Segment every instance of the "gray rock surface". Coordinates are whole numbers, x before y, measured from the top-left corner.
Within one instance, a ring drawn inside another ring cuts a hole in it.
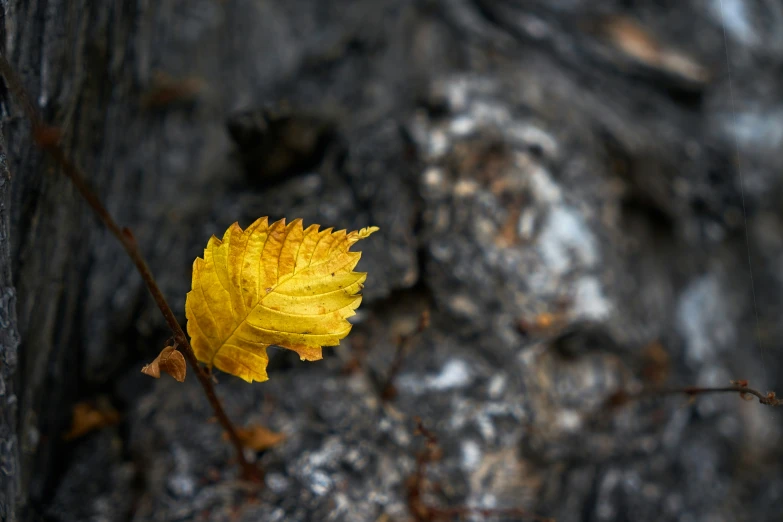
[[[4,3],[7,52],[49,120],[63,128],[65,144],[120,222],[132,228],[174,310],[183,311],[192,262],[212,235],[267,214],[352,229],[373,224],[382,229],[362,246],[366,298],[349,339],[315,364],[275,351],[267,383],[251,385],[220,374],[218,391],[237,424],[262,424],[287,435],[283,444],[250,456],[267,470],[262,492],[238,481],[231,454],[192,375],[182,386],[166,377],[154,382],[138,372],[168,338],[165,325],[123,252],[26,136],[27,125],[6,96],[4,125],[11,175],[11,257],[21,340],[19,426],[23,520],[384,521],[412,519],[407,486],[423,443],[415,433],[415,416],[437,435],[443,457],[426,468],[432,484],[424,499],[432,505],[524,509],[564,521],[778,521],[783,510],[780,412],[730,396],[649,399],[610,413],[604,403],[618,391],[663,382],[673,385],[721,385],[742,377],[759,389],[780,388],[783,234],[781,187],[783,8],[773,1],[716,0],[651,3],[536,0],[332,1],[166,0],[128,4],[52,1]],[[122,414],[121,425],[63,443],[74,401],[107,394]],[[393,362],[397,338],[414,330],[422,309],[430,309],[432,326],[415,338],[396,378],[397,397],[384,403],[379,389]]]

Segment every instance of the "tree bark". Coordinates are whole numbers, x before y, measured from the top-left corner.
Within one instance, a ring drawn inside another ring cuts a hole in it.
[[[11,189],[11,177],[8,170],[3,136],[0,134],[0,365],[0,442],[0,520],[12,522],[17,520],[16,512],[20,484],[19,447],[17,433],[17,386],[15,382],[17,367],[19,339],[16,311],[17,298],[12,278],[10,247],[10,217],[9,213]]]

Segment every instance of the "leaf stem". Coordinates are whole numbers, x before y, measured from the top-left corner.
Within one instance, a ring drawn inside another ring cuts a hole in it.
[[[32,125],[32,135],[37,145],[51,156],[112,234],[122,245],[138,271],[171,330],[179,349],[194,371],[213,409],[218,420],[228,435],[236,451],[236,457],[241,467],[243,479],[259,482],[263,479],[263,472],[245,458],[242,444],[235,427],[227,415],[216,393],[212,381],[206,371],[200,366],[187,337],[181,327],[158,285],[130,230],[119,226],[95,193],[89,186],[81,169],[67,157],[59,143],[59,130],[44,124],[38,112],[34,106],[18,75],[4,55],[0,54],[0,72]]]

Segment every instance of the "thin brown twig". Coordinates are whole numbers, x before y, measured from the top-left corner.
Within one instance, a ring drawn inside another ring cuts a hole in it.
[[[644,389],[638,392],[631,393],[624,391],[619,391],[610,397],[608,403],[612,408],[622,406],[630,402],[658,396],[683,395],[693,398],[700,395],[727,393],[737,393],[743,400],[752,400],[755,396],[761,404],[775,407],[783,405],[783,399],[777,398],[775,392],[771,391],[764,393],[749,387],[747,381],[743,380],[731,381],[731,386],[723,387],[704,387],[690,386],[679,388],[658,388]]]
[[[32,135],[37,145],[50,155],[104,224],[122,245],[138,271],[171,330],[176,343],[196,375],[219,421],[235,447],[237,459],[242,469],[242,477],[247,480],[261,482],[263,475],[260,469],[245,458],[242,444],[235,427],[225,412],[208,375],[199,364],[188,339],[167,302],[144,258],[131,231],[127,228],[120,227],[85,180],[85,175],[77,165],[68,158],[59,143],[60,135],[59,130],[44,123],[17,74],[4,55],[0,54],[0,73],[4,77],[9,88],[23,109],[32,126]]]
[[[432,521],[434,516],[432,511],[432,507],[426,504],[423,497],[426,479],[425,477],[427,465],[440,457],[438,450],[437,440],[435,436],[425,428],[420,418],[416,417],[414,420],[416,424],[416,434],[423,436],[425,440],[425,448],[416,454],[416,460],[415,471],[408,479],[406,484],[407,488],[407,497],[408,509],[413,516],[416,522],[428,522]]]
[[[431,505],[425,502],[424,495],[427,488],[426,469],[429,464],[440,459],[441,453],[436,435],[425,427],[419,417],[414,419],[416,424],[416,434],[421,435],[425,440],[425,448],[416,455],[416,465],[414,473],[407,481],[407,493],[408,507],[416,522],[437,522],[472,515],[478,515],[486,518],[493,517],[513,517],[518,520],[525,520],[533,522],[555,522],[554,519],[538,515],[521,508],[485,508],[470,506],[463,506],[443,507]]]

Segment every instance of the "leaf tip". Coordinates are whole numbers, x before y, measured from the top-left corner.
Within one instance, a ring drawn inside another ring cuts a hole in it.
[[[248,235],[252,235],[254,233],[258,230],[264,231],[268,229],[268,216],[259,218],[255,221],[245,229],[244,233]],[[243,231],[239,227],[240,232]]]
[[[375,226],[371,226],[369,227],[365,227],[358,231],[358,238],[360,239],[364,239],[368,237],[375,232],[379,231],[380,229],[379,227]]]
[[[140,372],[156,379],[160,379],[159,365],[151,363],[143,366]]]
[[[222,244],[222,240],[213,234],[208,241],[207,247],[205,251],[209,249],[213,248]]]

